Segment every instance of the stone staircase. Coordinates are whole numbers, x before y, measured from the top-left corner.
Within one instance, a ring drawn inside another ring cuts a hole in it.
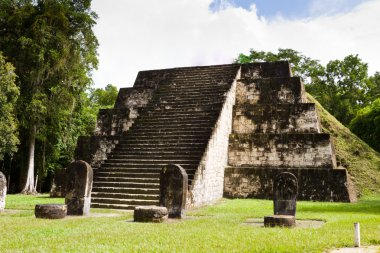
[[[98,168],[94,170],[94,179],[92,197],[92,207],[131,209],[138,205],[158,205],[159,195],[159,174],[162,167],[170,163],[181,165],[188,174],[190,186],[197,168],[207,145],[225,99],[225,95],[229,90],[240,65],[220,65],[222,66],[184,68],[165,70],[169,75],[159,81],[159,85],[155,90],[151,99],[141,111],[139,116],[135,119],[133,124],[128,130],[117,137],[117,143]],[[142,81],[138,78],[135,85],[141,85]]]
[[[213,203],[222,197],[257,198],[271,198],[272,183],[277,174],[283,171],[292,172],[298,178],[300,190],[299,199],[331,201],[350,201],[349,180],[346,170],[336,169],[334,151],[329,135],[321,133],[317,112],[314,104],[307,103],[303,85],[299,78],[292,77],[288,62],[237,64],[140,71],[133,87],[120,89],[114,109],[100,110],[95,135],[79,138],[76,151],[75,158],[90,163],[94,170],[94,177],[91,206],[100,208],[133,209],[138,205],[159,205],[159,175],[163,166],[169,164],[179,164],[187,171],[189,189],[186,206],[195,207]]]

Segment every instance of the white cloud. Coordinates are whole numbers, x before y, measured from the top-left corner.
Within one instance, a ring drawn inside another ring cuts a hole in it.
[[[380,69],[379,53],[380,35],[380,0],[374,0],[361,5],[347,13],[302,20],[288,20],[280,17],[270,21],[258,16],[254,7],[248,10],[231,6],[227,6],[218,12],[210,12],[209,7],[211,0],[143,0],[135,1],[115,0],[111,1],[93,0],[93,9],[99,14],[98,25],[94,28],[100,42],[99,55],[100,64],[98,71],[94,72],[94,80],[97,87],[103,87],[109,83],[122,87],[132,86],[138,70],[186,66],[229,63],[241,52],[247,53],[250,48],[275,51],[279,48],[292,48],[302,52],[306,55],[320,60],[325,63],[329,60],[343,57],[349,54],[358,54],[365,61],[369,63],[371,73]]]

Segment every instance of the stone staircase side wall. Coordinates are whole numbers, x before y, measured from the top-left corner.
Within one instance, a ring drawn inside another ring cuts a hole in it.
[[[135,120],[139,115],[141,110],[137,108],[124,108],[120,109],[118,108],[116,109],[100,109],[98,114],[96,126],[94,135],[99,136],[110,136],[121,135],[129,130],[129,129],[133,124]]]
[[[236,81],[234,81],[229,91],[226,95],[225,101],[219,117],[209,141],[205,152],[202,158],[199,166],[194,176],[193,184],[190,186],[190,190],[188,194],[187,207],[195,207],[209,204],[214,202],[223,197],[224,177],[224,169],[226,168],[228,159],[228,149],[229,137],[232,127],[232,112],[235,101]],[[240,74],[240,69],[237,75],[238,77]]]
[[[233,128],[232,132],[238,134],[261,133],[320,133],[321,131],[317,113],[315,109],[315,104],[309,103],[304,104],[286,105],[272,105],[268,104],[264,105],[257,104],[255,105],[247,104],[234,107],[233,114]]]
[[[75,150],[75,155],[74,153],[75,160],[81,160],[85,161],[90,164],[94,168],[99,168],[102,162],[107,158],[107,154],[110,153],[115,146],[118,142],[118,138],[114,136],[115,137],[109,136],[80,136],[77,142],[77,146]]]
[[[272,191],[274,178],[280,173],[285,171],[293,173],[297,177],[299,189],[297,199],[300,200],[350,202],[356,201],[356,195],[350,192],[351,185],[348,185],[349,175],[345,169],[323,170],[317,169],[293,168],[289,169],[263,168],[252,168],[254,167],[244,168],[228,167],[225,171],[224,193],[224,197],[231,198],[249,198],[272,199],[274,195]]]
[[[119,91],[118,95],[114,108],[138,108],[145,107],[148,103],[152,97],[155,89],[147,88],[121,88]]]
[[[286,77],[284,78],[273,78],[251,79],[244,79],[238,80],[237,85],[237,105],[244,104],[289,104],[306,103],[307,99],[304,90],[304,86],[300,78],[296,77]]]
[[[300,168],[311,167],[309,168],[331,169],[336,167],[334,152],[329,134],[243,134],[235,135],[231,134],[229,148],[229,157],[228,164],[231,166],[243,166],[247,165],[261,167],[287,167]]]

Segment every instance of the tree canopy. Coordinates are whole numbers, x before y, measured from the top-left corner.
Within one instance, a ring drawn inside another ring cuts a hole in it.
[[[15,67],[18,78],[17,85],[20,90],[20,96],[17,102],[17,114],[20,124],[20,136],[21,148],[19,154],[21,163],[16,166],[21,166],[20,170],[28,172],[22,192],[29,193],[35,192],[34,179],[34,155],[41,157],[38,161],[41,173],[46,173],[46,161],[46,153],[58,154],[50,156],[54,161],[59,160],[59,154],[72,145],[71,134],[77,132],[75,122],[80,115],[81,99],[82,95],[91,83],[90,73],[97,65],[97,51],[98,43],[92,29],[95,24],[96,14],[90,10],[91,0],[7,0],[0,3],[0,49]],[[28,157],[27,162],[23,161],[23,157]]]
[[[5,59],[0,51],[0,137],[0,160],[3,160],[5,154],[11,155],[17,151],[17,146],[19,142],[17,131],[18,123],[15,112],[16,103],[19,95],[19,88],[15,85],[16,76],[13,65],[5,60]]]

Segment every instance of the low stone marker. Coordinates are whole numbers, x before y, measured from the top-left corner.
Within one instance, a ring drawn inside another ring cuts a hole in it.
[[[35,206],[35,216],[36,218],[55,219],[61,219],[65,217],[66,217],[67,211],[67,205],[59,204],[41,204]]]
[[[274,210],[274,215],[264,217],[264,226],[269,227],[277,226],[292,227],[296,225],[295,221],[296,207],[296,200],[298,192],[298,181],[295,175],[288,172],[284,172],[277,175],[275,179],[273,184]]]
[[[5,175],[1,172],[0,173],[0,212],[4,210],[5,208],[5,204],[7,188],[7,183]]]
[[[50,193],[50,197],[65,197],[66,193],[65,191],[66,177],[66,169],[61,169],[54,172],[54,173],[51,190]]]
[[[162,168],[160,175],[160,206],[163,206],[167,208],[169,218],[181,218],[184,216],[184,212],[186,205],[186,200],[188,188],[188,177],[186,172],[180,165],[172,164],[168,164]]]
[[[93,181],[93,171],[90,165],[84,161],[78,160],[73,162],[67,167],[66,172],[66,184],[65,188],[66,194],[65,199],[65,203],[67,206],[67,215],[85,215],[89,214],[91,201],[91,193]]]
[[[168,211],[166,207],[152,206],[137,206],[134,211],[134,221],[137,222],[151,222],[160,223],[164,221],[168,218]]]

